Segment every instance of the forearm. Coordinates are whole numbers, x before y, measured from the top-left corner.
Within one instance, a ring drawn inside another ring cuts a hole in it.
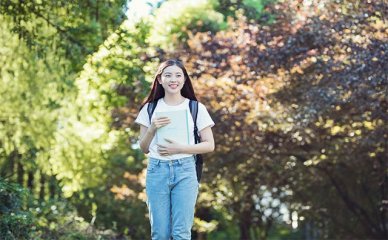
[[[184,145],[182,148],[182,153],[187,154],[201,154],[210,152],[214,151],[214,143],[210,142],[203,142],[193,145]]]
[[[141,137],[140,142],[140,147],[145,154],[149,153],[149,147],[151,142],[155,135],[156,132],[157,131],[152,128],[148,128],[144,135]]]

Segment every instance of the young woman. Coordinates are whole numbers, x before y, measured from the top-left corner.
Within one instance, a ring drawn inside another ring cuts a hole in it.
[[[191,229],[193,224],[195,203],[197,197],[199,184],[197,179],[194,155],[214,151],[214,141],[211,128],[215,125],[203,104],[198,103],[197,127],[202,142],[195,144],[194,133],[194,121],[190,115],[189,100],[197,100],[188,74],[181,61],[174,59],[161,63],[156,74],[151,92],[143,105],[135,122],[140,124],[140,146],[143,152],[149,155],[146,182],[147,204],[149,211],[152,239],[162,240],[175,239],[191,239]],[[157,144],[155,135],[158,129],[169,124],[171,120],[167,117],[156,117],[156,112],[176,111],[178,110],[186,110],[188,114],[189,143],[187,144],[166,139],[167,143]],[[150,122],[147,106],[152,102],[158,102],[155,109]]]

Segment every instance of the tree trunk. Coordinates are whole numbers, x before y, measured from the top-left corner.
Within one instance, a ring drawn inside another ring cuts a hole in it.
[[[29,171],[28,173],[27,186],[31,191],[32,192],[34,184],[34,173],[33,171]]]
[[[0,176],[8,178],[9,177],[14,175],[15,171],[15,164],[18,154],[16,150],[13,150],[7,157],[6,155],[6,159],[3,165],[0,166]]]
[[[353,214],[357,219],[359,221],[363,224],[365,231],[366,234],[375,238],[380,238],[379,234],[378,233],[378,229],[375,219],[374,219],[370,217],[368,212],[365,207],[360,204],[355,200],[350,197],[348,193],[346,188],[342,187],[340,183],[328,169],[321,167],[317,167],[318,170],[320,170],[325,173],[325,174],[331,182],[332,184],[339,196],[348,208]]]
[[[55,176],[50,176],[49,185],[49,191],[50,199],[54,199],[56,196],[56,181]]]
[[[199,232],[197,234],[197,240],[206,240],[207,239],[206,234],[207,233]]]
[[[97,23],[99,19],[99,1],[96,1],[96,6],[95,10],[96,8],[95,13],[95,19]]]
[[[251,239],[250,236],[251,220],[251,216],[249,212],[244,212],[240,214],[239,228],[240,232],[240,240],[247,240]]]
[[[45,181],[45,176],[41,171],[40,180],[40,184],[39,199],[40,201],[44,201],[45,193],[45,185],[46,179]]]
[[[262,233],[262,239],[267,239],[268,237],[269,232],[273,224],[273,220],[272,220],[268,218],[266,224],[265,222],[264,227]]]
[[[24,169],[22,164],[18,161],[17,164],[17,183],[22,186],[25,186],[23,185],[24,183]]]
[[[249,232],[249,226],[244,222],[246,221],[240,221],[239,227],[240,231],[240,240],[248,240],[250,239]]]
[[[388,239],[388,233],[387,206],[384,206],[384,200],[385,202],[388,197],[387,198],[388,181],[388,177],[386,173],[385,175],[385,171],[388,167],[388,162],[385,157],[384,159],[380,157],[380,164],[382,167],[382,171],[381,175],[383,179],[380,186],[380,200],[383,206],[381,207],[380,214],[380,223],[382,235],[382,238],[387,239]],[[385,148],[386,149],[388,149],[388,144],[386,141]]]

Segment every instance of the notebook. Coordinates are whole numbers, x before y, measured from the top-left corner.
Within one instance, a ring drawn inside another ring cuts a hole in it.
[[[156,133],[156,138],[157,144],[163,144],[167,143],[164,138],[167,138],[182,144],[189,144],[189,140],[188,117],[188,113],[187,108],[183,110],[172,111],[164,112],[155,112],[155,117],[168,117],[171,122],[167,125],[158,129]]]

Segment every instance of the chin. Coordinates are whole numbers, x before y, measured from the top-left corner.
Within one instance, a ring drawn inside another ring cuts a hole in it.
[[[176,94],[181,92],[181,89],[169,89],[167,92],[171,94]]]

